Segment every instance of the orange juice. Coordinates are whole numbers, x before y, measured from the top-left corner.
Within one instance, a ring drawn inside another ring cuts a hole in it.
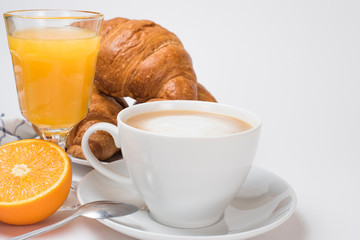
[[[20,107],[23,116],[38,127],[54,129],[65,128],[71,128],[88,114],[89,102],[92,87],[96,64],[97,52],[99,45],[100,36],[95,36],[95,33],[81,28],[70,27],[68,28],[43,28],[31,29],[14,32],[12,36],[8,36],[9,46],[12,57]]]

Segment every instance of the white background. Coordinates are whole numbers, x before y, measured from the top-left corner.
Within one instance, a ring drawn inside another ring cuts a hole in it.
[[[215,96],[219,102],[244,107],[256,112],[262,117],[263,125],[261,140],[255,164],[278,174],[294,188],[298,197],[298,205],[295,213],[286,223],[273,230],[252,240],[319,240],[360,239],[360,55],[360,2],[353,0],[336,1],[332,0],[298,1],[291,0],[201,1],[119,1],[101,0],[97,1],[83,0],[76,1],[14,0],[1,0],[0,5],[1,14],[9,10],[40,8],[53,8],[101,11],[107,20],[118,16],[135,19],[150,19],[175,33],[181,40],[192,58],[198,81],[205,85]],[[10,116],[20,116],[17,100],[11,62],[3,20],[0,22],[0,112]],[[92,220],[78,219],[70,224],[47,235],[42,239],[131,239]],[[26,231],[19,228],[0,223],[0,239],[5,239]]]

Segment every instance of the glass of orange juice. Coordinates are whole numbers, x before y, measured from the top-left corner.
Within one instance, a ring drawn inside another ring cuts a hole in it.
[[[94,78],[97,56],[100,40],[100,35],[103,18],[102,14],[96,12],[64,10],[22,10],[20,11],[11,11],[4,14],[9,46],[11,54],[19,104],[22,115],[39,129],[44,139],[53,140],[64,148],[65,144],[65,139],[72,127],[88,114],[90,98]]]

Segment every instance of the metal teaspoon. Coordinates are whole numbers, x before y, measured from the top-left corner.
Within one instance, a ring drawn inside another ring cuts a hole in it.
[[[21,240],[30,238],[52,230],[62,226],[74,219],[80,216],[96,219],[102,219],[116,217],[124,216],[138,211],[138,208],[136,206],[119,202],[109,201],[96,201],[94,202],[87,203],[79,207],[75,213],[59,222],[30,232],[10,239],[8,240]]]

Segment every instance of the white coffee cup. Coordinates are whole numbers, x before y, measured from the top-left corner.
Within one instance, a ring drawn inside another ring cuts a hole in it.
[[[156,221],[169,226],[184,228],[197,228],[212,225],[222,218],[225,209],[239,190],[246,178],[254,160],[260,133],[261,121],[257,115],[247,110],[232,106],[222,104],[199,101],[158,101],[131,106],[121,111],[117,117],[118,126],[106,123],[98,123],[89,128],[85,133],[82,140],[82,147],[85,157],[96,170],[120,184],[134,185],[149,209],[151,215]],[[243,120],[253,126],[250,130],[218,136],[174,136],[142,130],[130,126],[125,122],[131,117],[145,113],[171,110],[198,111],[220,114]],[[108,166],[102,163],[91,153],[88,142],[89,136],[97,130],[106,131],[111,134],[117,147],[121,148],[123,156],[126,162],[130,177],[124,176],[117,173]]]

